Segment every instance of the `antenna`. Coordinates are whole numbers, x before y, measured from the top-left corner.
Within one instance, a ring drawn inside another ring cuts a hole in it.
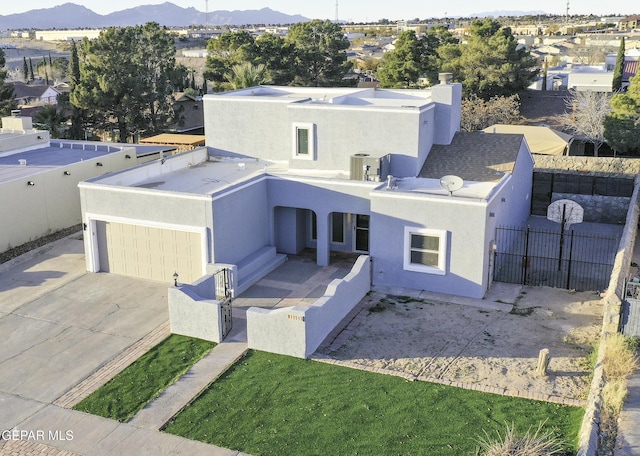
[[[452,175],[447,175],[440,178],[440,183],[441,187],[449,192],[449,196],[452,196],[453,192],[458,190],[462,188],[464,183],[463,179],[458,176]]]

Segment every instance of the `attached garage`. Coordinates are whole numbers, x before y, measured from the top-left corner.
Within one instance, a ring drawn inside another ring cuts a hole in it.
[[[104,221],[96,221],[96,233],[98,240],[99,271],[107,272],[171,283],[175,272],[179,274],[180,282],[190,283],[203,276],[202,233],[137,225]]]

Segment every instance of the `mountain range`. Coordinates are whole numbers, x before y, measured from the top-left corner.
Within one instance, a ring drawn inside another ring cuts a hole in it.
[[[83,6],[72,3],[67,3],[50,8],[31,10],[23,13],[6,15],[0,15],[0,30],[45,29],[103,28],[111,26],[130,26],[154,21],[166,27],[198,25],[224,26],[258,24],[289,24],[308,21],[309,19],[300,15],[288,15],[268,8],[264,8],[259,10],[231,11],[220,10],[207,13],[196,10],[194,7],[184,8],[169,2],[156,5],[145,5],[119,11],[105,15],[101,15]]]

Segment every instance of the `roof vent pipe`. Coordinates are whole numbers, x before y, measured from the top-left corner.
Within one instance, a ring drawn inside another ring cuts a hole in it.
[[[439,73],[438,76],[440,84],[450,84],[453,78],[453,74],[451,73]]]

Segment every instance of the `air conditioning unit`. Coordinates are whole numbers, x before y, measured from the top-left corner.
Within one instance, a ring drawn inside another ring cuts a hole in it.
[[[374,181],[379,182],[385,180],[390,171],[390,162],[391,158],[390,154],[382,156],[373,156],[367,153],[359,153],[351,156],[350,165],[350,180]]]

